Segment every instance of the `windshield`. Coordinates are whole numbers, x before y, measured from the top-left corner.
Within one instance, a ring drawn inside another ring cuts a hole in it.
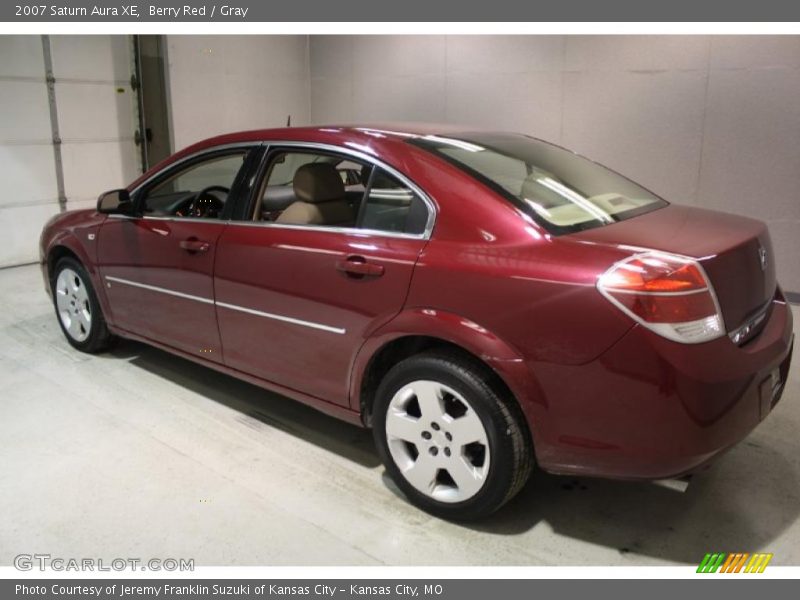
[[[668,205],[665,201],[624,177],[604,167],[557,146],[522,135],[475,133],[455,137],[427,136],[411,139],[409,142],[444,158],[501,194],[552,233],[561,234],[597,227],[623,220]]]

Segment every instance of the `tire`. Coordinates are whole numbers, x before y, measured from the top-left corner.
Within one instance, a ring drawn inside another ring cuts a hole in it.
[[[74,348],[87,353],[98,353],[108,348],[114,340],[114,336],[109,332],[90,277],[80,262],[69,256],[59,259],[54,269],[51,284],[53,302],[58,323],[67,340]]]
[[[379,385],[374,403],[373,434],[378,451],[389,475],[411,503],[438,517],[453,520],[473,520],[488,516],[512,498],[525,485],[533,466],[533,450],[526,422],[516,402],[496,382],[496,376],[481,362],[456,352],[432,351],[410,357],[394,366]]]

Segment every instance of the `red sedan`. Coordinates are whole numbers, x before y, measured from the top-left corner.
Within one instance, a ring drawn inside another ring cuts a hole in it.
[[[81,351],[100,352],[117,336],[143,341],[296,399],[334,416],[373,428],[377,448],[391,477],[414,504],[446,518],[479,518],[497,509],[523,487],[534,465],[551,472],[631,479],[666,479],[695,471],[743,438],[772,410],[784,389],[793,343],[791,312],[776,281],[774,256],[765,224],[748,218],[671,204],[620,175],[564,149],[526,136],[425,127],[345,127],[256,130],[209,139],[174,155],[125,188],[101,195],[96,209],[63,213],[47,224],[41,237],[41,264],[66,341]]]

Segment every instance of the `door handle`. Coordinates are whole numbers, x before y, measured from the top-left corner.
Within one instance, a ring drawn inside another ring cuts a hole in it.
[[[197,253],[207,252],[210,247],[210,243],[194,238],[188,238],[190,239],[183,240],[179,242],[179,246],[184,250],[192,254]]]
[[[347,276],[355,278],[372,277],[378,277],[384,275],[384,266],[368,262],[363,256],[351,256],[346,259],[336,261],[336,269],[346,274]]]

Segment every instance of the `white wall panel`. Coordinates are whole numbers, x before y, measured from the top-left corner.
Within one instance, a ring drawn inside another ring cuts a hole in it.
[[[169,66],[170,98],[175,150],[179,149],[205,138],[235,130],[284,126],[288,115],[292,114],[292,123],[298,125],[310,122],[310,87],[307,36],[169,36],[167,47]]]
[[[660,195],[678,203],[694,203],[701,150],[706,78],[701,71],[664,71],[653,73],[617,72],[577,72],[564,74],[563,145],[634,178]]]
[[[708,36],[646,36],[635,35],[631,36],[566,36],[564,70],[571,71],[639,71],[670,70],[705,70],[708,64],[709,42]]]
[[[489,35],[485,36],[448,36],[446,40],[447,72],[458,71],[504,73],[520,73],[534,71],[561,71],[564,63],[565,40],[563,36],[515,36]]]
[[[562,108],[562,74],[556,71],[548,72],[535,71],[519,73],[495,72],[450,72],[447,77],[446,112],[448,122],[460,123],[467,127],[472,126],[517,132],[522,131],[543,139],[558,140],[561,134]]]
[[[386,119],[386,115],[392,115],[392,120],[407,121],[429,121],[440,122],[445,119],[445,79],[443,74],[421,74],[411,76],[395,77],[372,77],[358,79],[353,88],[353,110],[359,121],[376,122]]]
[[[767,219],[800,219],[800,69],[751,69],[747,70],[714,70],[710,77],[699,195],[706,206]]]
[[[712,69],[771,68],[777,67],[800,68],[800,36],[751,36],[715,36],[711,37],[710,65]]]

